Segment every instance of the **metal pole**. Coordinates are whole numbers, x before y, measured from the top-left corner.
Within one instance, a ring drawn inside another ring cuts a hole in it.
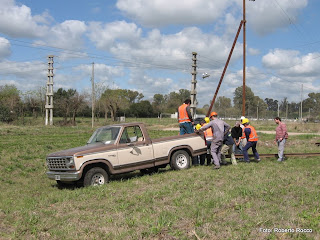
[[[196,111],[196,85],[197,81],[196,78],[197,70],[196,72],[197,67],[197,63],[196,65],[197,59],[197,54],[196,52],[192,52],[193,57],[192,58],[193,62],[192,66],[192,70],[191,75],[192,73],[191,88],[191,102],[190,109],[192,117],[194,118]]]
[[[208,117],[211,111],[216,98],[221,85],[223,79],[228,66],[230,60],[236,43],[242,26],[243,25],[243,21],[241,21],[235,38],[231,49],[227,60],[222,74],[217,88],[214,96],[211,102],[211,104],[209,108],[206,116]]]
[[[95,106],[95,97],[94,82],[94,61],[92,64],[92,75],[91,79],[92,85],[92,128],[94,128],[94,118],[95,108],[94,110]]]
[[[46,110],[46,114],[45,125],[49,125],[47,124],[53,125],[53,76],[54,78],[53,67],[54,62],[53,60],[54,56],[53,55],[49,55],[48,58],[48,72],[47,76],[48,78],[47,82],[46,97],[46,102],[45,106]]]
[[[245,105],[246,95],[245,90],[246,82],[245,84],[246,76],[246,22],[245,5],[245,0],[243,0],[243,91],[242,108],[242,115],[245,116]]]
[[[303,116],[302,115],[303,112],[302,109],[303,109],[302,106],[303,102],[302,104],[303,100],[303,85],[302,83],[301,90],[301,104],[300,109],[301,113],[300,117],[301,115],[301,119],[300,119],[302,123]]]

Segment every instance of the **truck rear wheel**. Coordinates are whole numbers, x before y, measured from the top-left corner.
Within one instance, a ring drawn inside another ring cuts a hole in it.
[[[179,151],[174,152],[172,156],[171,157],[170,166],[175,170],[177,170],[186,169],[190,167],[190,156],[186,151],[182,150],[177,150]]]
[[[108,173],[103,169],[99,167],[95,167],[91,169],[85,174],[83,184],[85,187],[90,186],[97,186],[102,185],[107,183],[109,179]]]

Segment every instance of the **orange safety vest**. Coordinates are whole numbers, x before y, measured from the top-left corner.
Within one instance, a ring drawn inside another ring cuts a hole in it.
[[[179,123],[186,122],[191,122],[191,120],[189,118],[187,111],[187,109],[186,109],[188,105],[184,103],[185,104],[183,104],[178,108],[179,116]]]
[[[213,132],[211,127],[209,128],[204,131],[204,135],[206,140],[211,141],[213,140]],[[204,127],[207,123],[203,125]]]
[[[258,141],[258,136],[254,127],[250,125],[246,126],[244,129],[243,127],[243,134],[241,138],[246,138],[244,130],[245,130],[245,128],[249,128],[251,129],[251,133],[250,133],[248,141],[252,142],[254,141]]]

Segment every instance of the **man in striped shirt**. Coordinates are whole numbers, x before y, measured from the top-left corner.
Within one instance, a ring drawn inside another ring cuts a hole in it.
[[[281,118],[279,117],[275,117],[274,120],[277,125],[276,130],[275,142],[277,143],[278,147],[278,161],[281,162],[284,160],[284,151],[286,140],[288,137],[288,135],[286,125],[285,123],[281,122]]]

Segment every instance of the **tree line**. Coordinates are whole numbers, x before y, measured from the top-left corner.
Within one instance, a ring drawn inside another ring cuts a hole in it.
[[[101,118],[110,119],[115,122],[119,116],[146,118],[155,117],[162,117],[176,112],[178,107],[182,104],[185,99],[190,98],[190,91],[185,89],[181,89],[177,92],[171,92],[168,94],[155,94],[151,100],[144,100],[144,95],[136,91],[125,89],[112,89],[105,87],[95,89],[94,112],[96,118]],[[37,90],[22,93],[13,85],[4,85],[0,87],[0,122],[12,123],[18,120],[24,121],[24,117],[29,117],[36,118],[45,116],[45,88],[41,88]],[[92,104],[91,94],[85,93],[80,93],[74,89],[66,89],[60,88],[53,94],[54,104],[54,117],[61,117],[61,123],[76,125],[76,117],[91,117],[92,111]],[[280,101],[269,98],[262,99],[254,94],[250,87],[246,86],[246,116],[252,118],[272,118],[280,113],[281,118],[299,118],[301,102],[289,102],[286,97]],[[214,105],[213,110],[219,113],[220,117],[240,117],[242,110],[242,86],[236,88],[232,99],[222,96],[218,97]],[[314,119],[318,119],[320,115],[320,93],[309,93],[308,98],[302,101],[304,118]],[[210,102],[201,108],[196,109],[197,114],[207,114]]]

